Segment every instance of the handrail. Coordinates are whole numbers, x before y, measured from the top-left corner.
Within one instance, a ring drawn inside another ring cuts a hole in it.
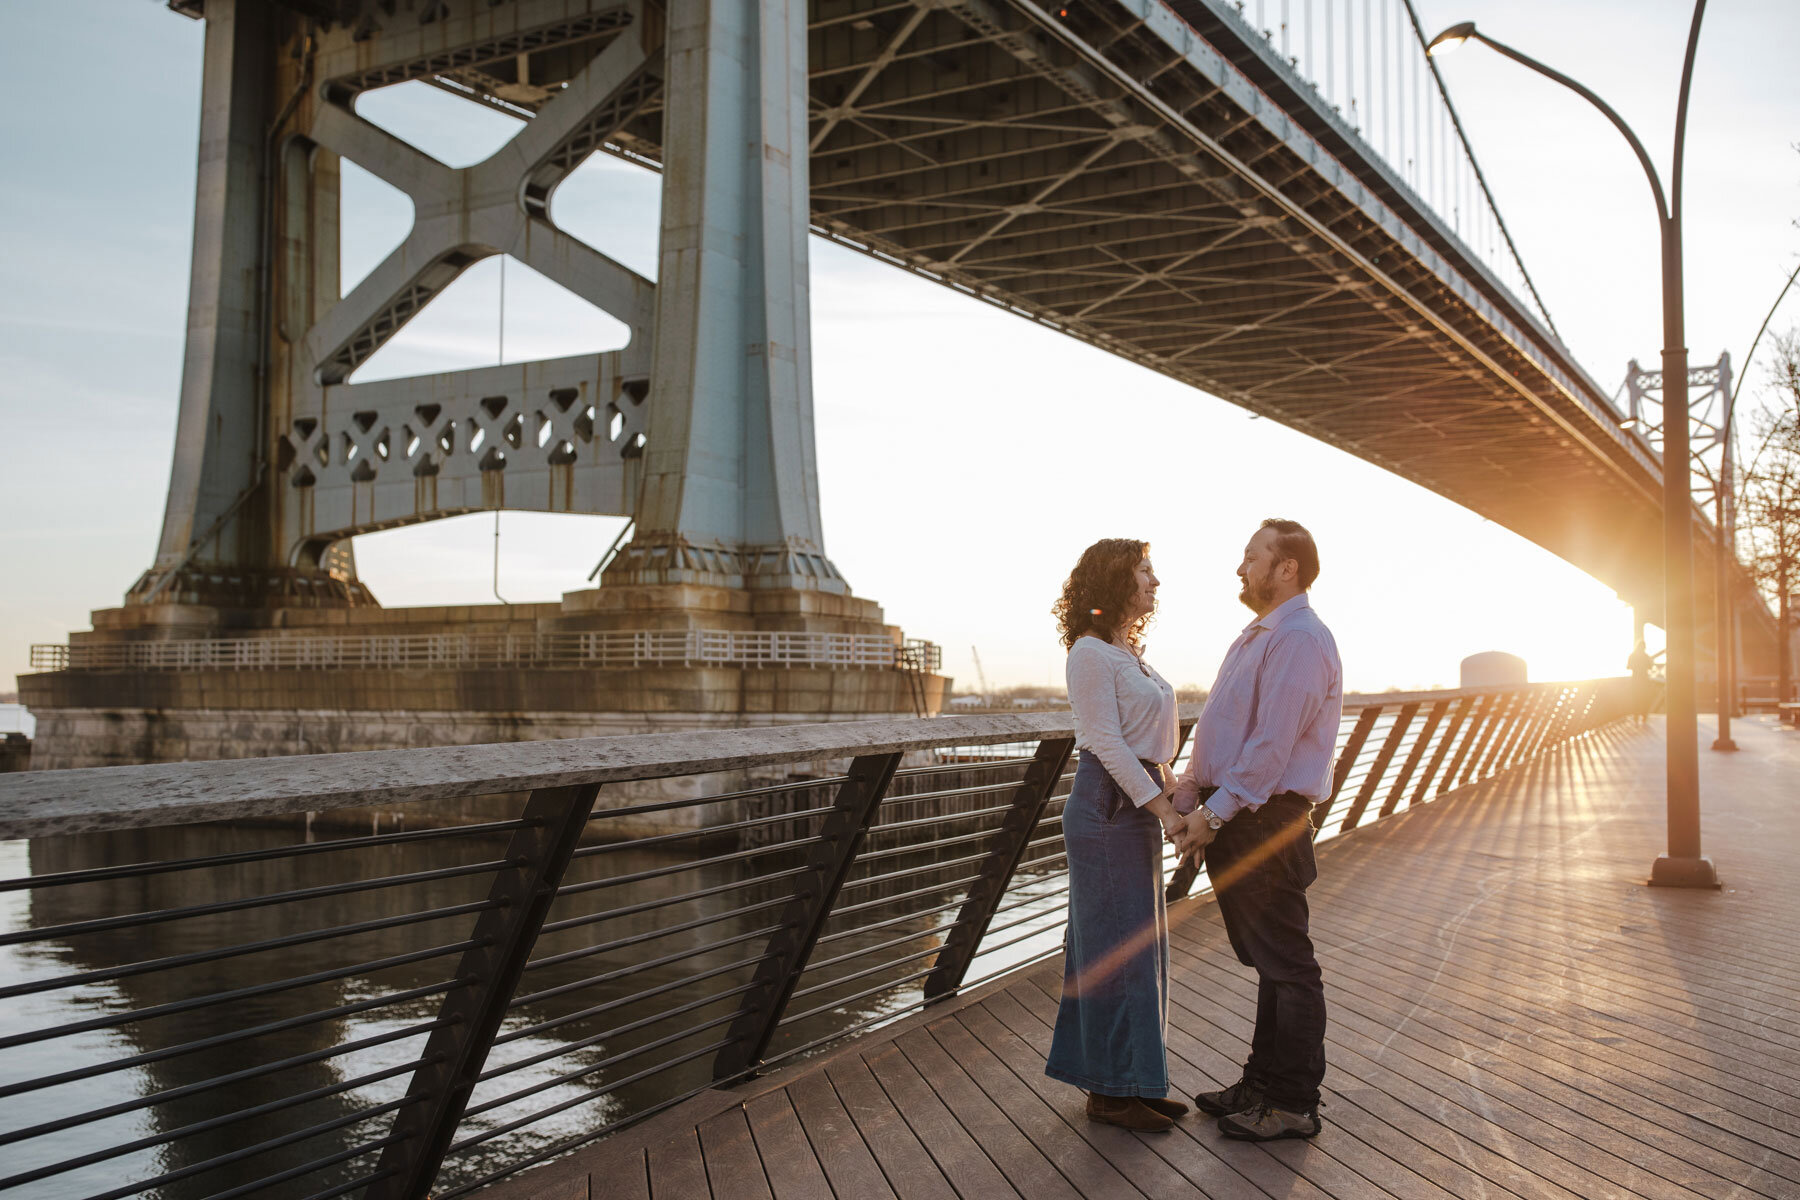
[[[211,820],[237,820],[351,807],[384,807],[539,788],[611,783],[744,770],[873,753],[904,753],[948,745],[987,746],[1073,735],[1072,714],[1067,712],[950,716],[924,720],[826,723],[440,747],[15,773],[0,776],[0,838],[20,838]],[[1198,706],[1184,706],[1184,717],[1198,712]]]
[[[239,820],[351,807],[383,807],[533,788],[644,780],[672,775],[735,771],[866,753],[903,753],[948,745],[983,746],[1075,735],[1072,712],[1065,711],[946,715],[929,720],[842,722],[493,744],[25,772],[0,776],[0,840],[214,820]],[[1346,715],[1369,709],[1505,691],[1504,686],[1345,696]],[[1181,705],[1182,720],[1196,719],[1202,704]]]
[[[1069,888],[1059,826],[1072,775],[1073,715],[1052,711],[27,773],[0,778],[0,839],[88,831],[31,844],[33,875],[0,881],[0,892],[26,892],[0,933],[0,957],[23,952],[0,999],[29,996],[28,1027],[0,1037],[14,1064],[0,1096],[40,1105],[46,1120],[0,1133],[0,1195],[55,1179],[117,1197],[187,1178],[240,1193],[290,1180],[306,1194],[448,1200],[692,1097],[1058,953]],[[1332,792],[1314,808],[1320,837],[1331,837],[1495,774],[1623,715],[1631,681],[1600,680],[1348,698]],[[147,827],[338,809],[433,816],[425,802],[496,795],[482,823],[283,843],[281,833]],[[91,988],[114,988],[118,1002],[92,1008]],[[784,769],[825,774],[765,782]],[[1184,740],[1201,707],[1182,707]]]

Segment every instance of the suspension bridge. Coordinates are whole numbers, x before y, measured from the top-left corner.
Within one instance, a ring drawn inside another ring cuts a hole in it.
[[[4,1128],[5,1189],[22,1195],[441,1196],[1163,1195],[1359,1197],[1789,1194],[1800,1179],[1790,924],[1791,738],[1771,723],[1746,723],[1748,753],[1704,768],[1737,802],[1708,832],[1729,857],[1725,892],[1639,888],[1657,832],[1658,728],[1623,724],[1618,680],[1352,698],[1321,826],[1320,937],[1333,990],[1331,1141],[1241,1152],[1189,1131],[1159,1142],[1090,1129],[1038,1075],[1066,891],[1057,830],[1074,734],[1065,714],[869,721],[936,709],[935,648],[905,638],[835,570],[822,540],[813,452],[806,253],[822,236],[1163,373],[1432,488],[1589,571],[1657,619],[1663,462],[1555,334],[1402,1],[670,0],[171,0],[207,26],[190,327],[167,509],[155,560],[124,600],[20,680],[52,764],[133,763],[0,779],[0,834],[12,844],[8,1062],[0,1096],[33,1107]],[[630,517],[597,587],[556,604],[386,611],[354,575],[358,534],[502,507]],[[372,383],[355,373],[472,263],[511,254],[630,327],[620,351]],[[1177,906],[1175,1081],[1185,1090],[1220,1081],[1242,1053],[1248,1004],[1203,896]],[[662,172],[661,264],[655,284],[556,226],[553,190],[597,152]],[[453,170],[357,114],[358,96],[416,82],[521,118],[519,135],[484,162]],[[341,162],[355,162],[411,196],[416,223],[399,248],[340,295],[337,219]],[[1747,656],[1774,650],[1766,611],[1741,613]],[[357,752],[313,756],[321,725]]]

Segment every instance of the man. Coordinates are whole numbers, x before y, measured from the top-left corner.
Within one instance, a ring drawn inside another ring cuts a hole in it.
[[[1312,843],[1311,806],[1328,795],[1333,755],[1342,709],[1341,665],[1333,637],[1310,607],[1307,591],[1318,574],[1318,552],[1309,531],[1292,520],[1268,519],[1250,540],[1239,568],[1240,600],[1257,614],[1228,650],[1195,730],[1191,761],[1176,787],[1175,807],[1187,815],[1176,842],[1183,857],[1203,853],[1229,939],[1238,958],[1258,975],[1257,1013],[1251,1053],[1237,1084],[1194,1097],[1199,1110],[1219,1117],[1219,1129],[1230,1138],[1260,1141],[1317,1135],[1326,1017],[1321,975],[1310,938],[1306,888],[1316,877]]]

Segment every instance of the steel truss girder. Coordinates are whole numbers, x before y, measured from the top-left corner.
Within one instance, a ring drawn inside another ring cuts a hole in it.
[[[515,61],[520,56],[577,45],[587,40],[615,35],[637,18],[631,6],[616,0],[516,0],[509,4],[469,3],[429,7],[448,9],[425,21],[423,11],[393,11],[393,4],[364,1],[359,18],[329,31],[320,55],[317,76],[352,94],[412,80],[427,80],[464,70]]]

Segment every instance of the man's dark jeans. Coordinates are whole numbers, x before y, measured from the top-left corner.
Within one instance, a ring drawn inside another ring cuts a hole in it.
[[[1324,1042],[1326,1011],[1320,970],[1309,935],[1309,913],[1305,890],[1317,877],[1311,837],[1310,806],[1304,798],[1284,792],[1255,811],[1242,810],[1224,825],[1206,851],[1206,864],[1230,942],[1240,961],[1258,972],[1257,1020],[1245,1077],[1263,1081],[1269,1103],[1284,1110],[1303,1111],[1316,1107],[1325,1070]]]

